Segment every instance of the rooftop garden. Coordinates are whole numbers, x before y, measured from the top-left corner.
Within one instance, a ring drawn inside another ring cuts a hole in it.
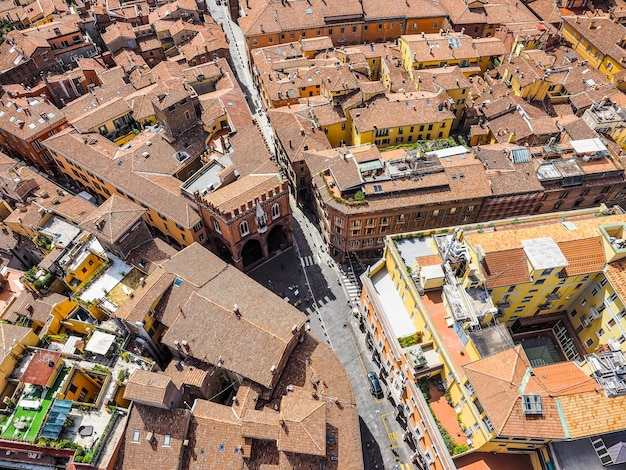
[[[68,373],[69,369],[63,369],[59,374],[53,385],[50,389],[46,390],[42,387],[29,385],[26,386],[21,396],[7,399],[7,407],[0,412],[3,420],[0,426],[1,433],[1,437],[7,439],[16,439],[34,442],[44,422],[50,407],[56,394]]]
[[[445,444],[447,449],[451,455],[457,455],[465,452],[469,450],[465,435],[462,431],[458,416],[455,410],[451,405],[451,399],[448,391],[443,388],[440,376],[436,376],[429,379],[425,378],[418,381],[418,385],[428,403],[429,409],[431,413]]]
[[[421,331],[416,331],[416,332],[410,335],[399,338],[398,339],[399,343],[402,348],[406,348],[420,343],[423,335]]]
[[[123,277],[120,282],[113,287],[107,294],[106,297],[117,305],[121,305],[133,292],[140,284],[142,278],[146,275],[136,268],[133,268],[130,272]]]
[[[379,149],[382,152],[398,149],[412,150],[417,149],[428,152],[439,150],[459,145],[468,146],[468,145],[465,139],[461,134],[455,137],[451,136],[446,139],[430,140],[419,140],[415,142],[389,146]]]

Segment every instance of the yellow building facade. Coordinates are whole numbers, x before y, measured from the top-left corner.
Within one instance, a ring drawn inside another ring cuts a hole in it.
[[[409,431],[425,446],[428,429],[424,424],[430,416],[416,395],[416,382],[426,377],[440,376],[449,402],[471,449],[487,452],[521,452],[529,454],[535,468],[551,459],[545,445],[555,439],[497,433],[463,368],[499,350],[511,350],[513,345],[535,340],[537,336],[551,337],[555,348],[549,362],[528,352],[533,364],[541,365],[566,361],[584,361],[585,356],[608,344],[615,349],[626,350],[626,287],[623,282],[626,264],[626,214],[603,208],[576,212],[576,218],[547,215],[499,223],[484,232],[481,226],[408,234],[387,238],[383,257],[364,278],[360,313],[367,343],[387,380],[392,395],[407,409]],[[402,345],[403,339],[397,332],[402,329],[419,333],[421,355],[418,361],[410,349]],[[491,337],[496,345],[494,350],[485,347]],[[416,243],[421,245],[419,256],[413,251]]]
[[[625,69],[626,54],[624,50],[626,43],[626,27],[613,21],[607,17],[570,16],[563,19],[560,33],[562,37],[572,48],[581,59],[604,74],[620,89],[626,89],[626,83],[615,76]]]
[[[72,180],[79,181],[81,185],[86,187],[105,200],[114,194],[124,197],[140,205],[147,210],[144,219],[151,228],[155,229],[174,240],[181,246],[185,246],[189,245],[195,241],[202,243],[205,238],[205,233],[200,219],[198,215],[198,224],[191,228],[184,227],[170,219],[153,207],[150,207],[151,201],[144,200],[140,201],[125,193],[122,189],[115,186],[111,180],[106,180],[98,176],[70,161],[63,155],[57,152],[51,151],[59,169],[62,173]]]

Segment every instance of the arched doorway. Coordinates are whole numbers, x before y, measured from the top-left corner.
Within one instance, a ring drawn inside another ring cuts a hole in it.
[[[285,248],[286,242],[286,238],[284,233],[284,229],[282,225],[275,225],[267,235],[267,244],[269,253],[272,254],[276,252]]]
[[[233,259],[232,257],[232,253],[228,247],[224,243],[221,239],[217,238],[213,241],[214,250],[216,254],[223,260],[228,263],[232,263]]]
[[[245,269],[254,263],[262,259],[263,255],[261,244],[258,239],[250,239],[243,247],[241,254],[241,256],[244,268]]]

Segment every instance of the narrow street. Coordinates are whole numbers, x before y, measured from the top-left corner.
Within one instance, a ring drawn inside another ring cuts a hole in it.
[[[275,152],[273,134],[268,118],[261,104],[261,100],[252,78],[250,66],[248,62],[244,37],[239,27],[235,22],[231,21],[228,8],[223,1],[219,6],[215,0],[206,0],[206,5],[208,10],[216,23],[223,25],[224,31],[228,39],[234,72],[239,80],[239,83],[246,98],[253,117],[257,122],[270,151],[273,156]]]
[[[367,372],[372,371],[378,373],[378,369],[371,359],[371,352],[366,348],[364,336],[360,330],[358,321],[352,313],[355,303],[349,299],[358,298],[358,285],[352,284],[349,266],[341,267],[324,251],[321,237],[315,226],[299,209],[292,205],[294,216],[293,222],[295,245],[286,251],[250,272],[250,276],[296,305],[308,316],[312,334],[332,347],[347,370],[352,384],[360,417],[361,435],[365,469],[393,469],[397,465],[400,470],[414,469],[411,463],[411,451],[402,438],[404,431],[396,420],[394,405],[387,398],[388,391],[384,382],[382,386],[386,396],[378,400],[370,392]]]
[[[394,406],[386,397],[377,399],[370,392],[367,371],[379,372],[372,360],[357,320],[352,312],[360,297],[360,288],[354,270],[359,268],[350,262],[341,267],[326,253],[322,239],[316,226],[292,203],[293,214],[294,246],[250,272],[250,276],[302,310],[308,316],[312,335],[332,346],[348,372],[353,388],[359,413],[365,470],[398,468],[402,470],[413,469],[410,450],[402,438],[403,430],[395,419]],[[215,0],[207,0],[207,7],[215,21],[222,24],[229,41],[233,67],[252,113],[258,124],[271,152],[274,153],[273,132],[251,75],[243,35],[238,25],[231,21],[226,5],[217,5]]]

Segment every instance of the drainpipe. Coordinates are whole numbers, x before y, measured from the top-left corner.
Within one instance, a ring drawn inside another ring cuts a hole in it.
[[[138,333],[138,337],[137,339],[139,343],[147,347],[147,348],[154,357],[160,361],[164,359],[163,353],[160,351],[150,336],[145,329],[145,323],[138,321],[133,323]]]

